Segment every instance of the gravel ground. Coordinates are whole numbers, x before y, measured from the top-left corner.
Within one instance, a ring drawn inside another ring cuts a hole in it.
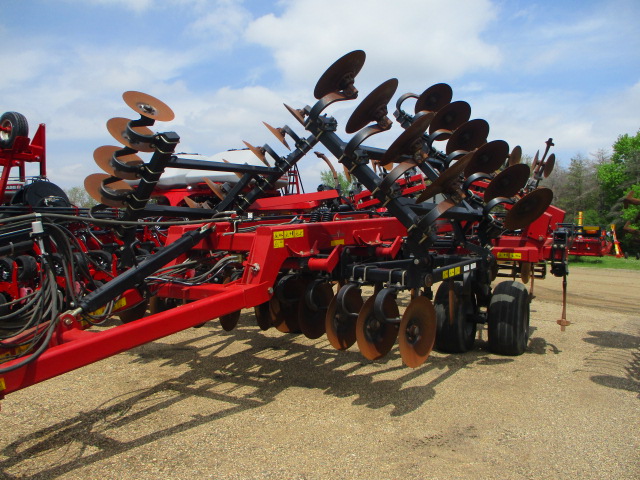
[[[397,347],[381,362],[367,362],[354,347],[344,353],[333,350],[325,339],[314,340],[257,329],[250,314],[244,314],[236,331],[225,333],[214,321],[199,329],[191,329],[12,394],[2,402],[0,441],[0,479],[69,479],[355,479],[640,479],[640,272],[573,268],[569,277],[569,304],[566,317],[574,323],[563,333],[555,322],[560,316],[561,281],[552,277],[536,282],[532,307],[532,335],[526,354],[519,357],[502,357],[486,352],[486,332],[481,332],[474,351],[461,355],[434,353],[425,365],[414,370],[402,366]]]

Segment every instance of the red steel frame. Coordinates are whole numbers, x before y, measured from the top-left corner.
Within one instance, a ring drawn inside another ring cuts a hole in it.
[[[272,225],[257,224],[255,231],[247,233],[234,232],[234,225],[230,223],[217,223],[215,232],[206,240],[195,246],[194,250],[208,251],[212,249],[245,254],[245,272],[242,279],[228,284],[210,284],[186,287],[178,284],[163,285],[155,293],[162,297],[178,298],[193,301],[179,307],[99,332],[86,330],[88,324],[76,321],[73,316],[63,316],[51,345],[42,355],[25,366],[5,374],[0,379],[0,398],[7,394],[149,342],[244,308],[249,308],[268,301],[271,297],[277,276],[281,269],[303,261],[309,270],[330,272],[336,267],[343,246],[348,245],[354,248],[375,248],[377,255],[392,258],[397,254],[401,237],[407,233],[401,223],[393,217],[348,219],[335,214],[333,221],[302,224]],[[197,226],[170,228],[167,244],[180,237],[184,232]],[[125,304],[139,303],[142,299],[136,289],[123,294]],[[15,360],[2,365],[7,368],[20,360]]]

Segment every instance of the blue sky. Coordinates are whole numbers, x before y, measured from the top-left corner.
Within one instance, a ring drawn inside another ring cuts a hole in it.
[[[455,100],[467,100],[472,106],[472,118],[485,118],[491,126],[490,139],[503,139],[531,155],[553,136],[557,158],[565,166],[576,153],[588,156],[600,149],[609,150],[618,135],[637,132],[640,127],[640,6],[639,0],[582,1],[433,0],[323,0],[284,0],[275,2],[251,0],[0,0],[0,111],[19,111],[27,117],[33,132],[38,123],[47,123],[49,177],[64,188],[81,185],[86,175],[98,171],[92,156],[95,147],[114,143],[104,125],[111,116],[136,117],[120,98],[125,90],[139,90],[160,98],[174,109],[177,119],[167,124],[156,123],[155,130],[175,130],[182,139],[179,150],[210,155],[226,149],[242,147],[242,139],[256,145],[268,143],[281,154],[287,153],[262,125],[263,120],[277,127],[286,123],[303,133],[281,103],[299,107],[313,102],[312,91],[319,76],[335,60],[352,49],[365,49],[368,58],[356,82],[362,97],[389,77],[399,79],[398,95],[407,92],[420,93],[433,83],[446,82],[452,86]],[[322,165],[315,156],[303,159],[300,165],[306,190],[315,190]],[[343,125],[358,101],[342,103],[329,111]],[[380,146],[387,145],[402,132],[397,123],[390,131],[375,137]]]

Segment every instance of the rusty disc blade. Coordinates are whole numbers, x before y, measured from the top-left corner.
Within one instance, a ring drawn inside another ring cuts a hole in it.
[[[532,264],[529,262],[523,262],[520,266],[520,276],[523,283],[526,284],[529,282],[531,275]]]
[[[117,312],[117,315],[122,323],[129,323],[144,317],[146,313],[149,303],[149,299],[145,299],[137,305],[131,308],[121,311]]]
[[[202,177],[204,181],[213,192],[220,200],[224,200],[225,196],[225,195],[219,185],[214,182],[210,179],[206,177]]]
[[[135,180],[139,177],[134,173],[130,172],[126,172],[119,170],[115,170],[111,163],[112,158],[117,151],[122,150],[122,147],[114,146],[101,146],[96,149],[93,154],[95,162],[101,169],[110,175],[127,180]],[[117,157],[118,161],[133,167],[144,164],[143,160],[135,154],[130,154]]]
[[[435,309],[432,303],[427,297],[421,296],[417,296],[412,299],[404,312],[400,325],[398,338],[400,354],[403,361],[409,368],[415,368],[423,364],[429,356],[434,346],[437,326],[436,315]]]
[[[510,166],[518,164],[521,162],[522,154],[522,148],[518,145],[513,148],[513,149],[509,156],[508,162],[508,166]]]
[[[191,208],[201,208],[200,204],[191,199],[190,197],[186,196],[183,199],[183,200],[188,207]]]
[[[504,164],[509,152],[509,146],[504,140],[495,140],[481,146],[474,154],[473,157],[464,170],[464,176],[468,177],[473,174],[478,172],[487,173],[492,173]]]
[[[543,174],[544,178],[548,178],[552,172],[554,168],[555,164],[555,154],[552,153],[548,158],[545,163],[543,169]]]
[[[437,112],[430,126],[429,131],[430,135],[439,130],[443,130],[452,132],[469,120],[471,113],[471,107],[467,102],[461,101],[455,101],[447,104]],[[445,140],[449,138],[451,134],[443,134],[438,136],[438,140]]]
[[[239,178],[239,179],[243,177],[243,174],[239,172],[232,172],[237,176],[235,177]],[[225,163],[232,164],[229,161],[223,158],[223,162]]]
[[[364,64],[366,57],[365,51],[359,50],[355,50],[345,55],[332,64],[323,74],[318,81],[314,90],[314,98],[319,99],[330,93],[344,91],[346,95],[355,98],[357,95],[357,91],[353,85],[354,80]]]
[[[284,333],[300,333],[300,327],[298,321],[298,308],[304,292],[307,286],[310,281],[309,277],[301,275],[287,275],[280,280],[276,286],[276,291],[271,300],[270,306],[273,316],[273,323],[277,330]]]
[[[470,152],[447,168],[437,179],[425,188],[416,201],[420,203],[439,194],[444,192],[453,184],[459,180],[460,175],[465,169],[472,159],[475,152]]]
[[[356,108],[348,120],[345,129],[346,133],[351,134],[358,131],[370,123],[377,122],[389,127],[391,124],[389,119],[384,120],[388,112],[387,105],[397,90],[398,81],[395,77],[384,82],[373,90]]]
[[[145,152],[152,152],[154,149],[150,142],[139,142],[128,137],[127,126],[131,120],[126,118],[119,117],[115,117],[107,121],[107,129],[114,139],[126,146],[135,150]],[[153,132],[147,127],[135,127],[131,129],[140,135],[149,136],[153,136]]]
[[[224,315],[219,318],[221,326],[222,326],[223,330],[227,331],[231,331],[236,327],[239,320],[241,313],[241,309],[231,313],[227,315]]]
[[[352,180],[351,174],[346,166],[347,165],[343,165],[343,169],[345,176],[345,177],[350,184]]]
[[[535,155],[530,169],[535,170],[539,162],[539,150],[538,150]]]
[[[256,320],[257,324],[261,330],[265,331],[272,327],[271,319],[271,315],[269,305],[269,301],[261,304],[254,307],[254,313]]]
[[[551,189],[544,187],[540,187],[526,195],[515,203],[511,209],[507,212],[504,223],[505,228],[509,230],[515,230],[523,228],[529,225],[542,215],[550,205],[553,199],[553,193]]]
[[[400,134],[383,155],[379,162],[382,167],[392,162],[402,162],[402,155],[408,154],[412,155],[422,148],[422,142],[419,141],[434,117],[434,113],[428,113],[417,118],[414,123]]]
[[[117,196],[122,195],[122,200],[118,201],[104,196],[101,190],[104,181],[110,179],[115,178],[107,174],[96,173],[90,175],[85,178],[84,185],[86,191],[93,199],[100,203],[116,208],[121,208],[125,206],[126,195],[133,190],[130,185],[122,181],[118,181],[111,183],[106,187],[113,192],[113,194]]]
[[[272,134],[289,150],[291,150],[281,130],[273,127],[267,123],[263,121],[263,123]]]
[[[484,202],[486,203],[497,197],[505,197],[510,198],[517,194],[526,184],[529,178],[530,173],[530,169],[528,165],[521,163],[508,167],[497,175],[489,184],[484,193]]]
[[[345,350],[351,346],[356,342],[356,322],[358,313],[361,309],[364,303],[361,294],[360,288],[352,284],[346,284],[340,290],[347,289],[340,293],[340,291],[334,296],[328,306],[325,319],[325,326],[327,338],[333,347],[338,350]],[[342,300],[343,308],[338,305],[338,299]]]
[[[255,155],[268,167],[270,166],[262,149],[256,147],[252,145],[245,141],[243,141],[243,142],[250,151]]]
[[[151,95],[136,91],[128,91],[123,93],[123,98],[126,104],[140,115],[160,121],[172,121],[175,117],[174,113],[169,106]]]
[[[327,310],[334,296],[333,290],[330,284],[326,282],[319,283],[317,282],[311,282],[306,289],[303,300],[299,301],[298,318],[298,323],[302,332],[307,338],[316,339],[322,336],[326,332],[325,321]]]
[[[305,121],[304,116],[301,110],[296,109],[286,104],[283,104],[286,108],[296,119],[300,124],[304,125]]]
[[[475,149],[486,143],[487,137],[489,133],[489,125],[484,119],[475,119],[467,122],[458,128],[451,136],[447,144],[446,149],[447,154],[460,150],[465,151],[470,151]]]
[[[438,111],[450,103],[452,98],[452,89],[447,83],[438,83],[426,89],[418,98],[415,105],[415,113],[422,111],[429,111],[436,112]]]
[[[380,358],[387,354],[393,346],[398,334],[398,324],[383,322],[376,318],[374,314],[374,306],[376,295],[372,295],[364,304],[358,316],[356,327],[356,338],[358,345],[360,351],[364,357],[370,360],[375,360]],[[399,312],[395,299],[391,296],[386,296],[383,310],[388,317],[399,317]]]

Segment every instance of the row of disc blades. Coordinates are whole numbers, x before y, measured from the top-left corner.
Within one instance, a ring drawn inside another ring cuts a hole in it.
[[[109,145],[98,147],[94,152],[95,163],[106,173],[97,173],[89,175],[84,182],[85,189],[90,196],[98,202],[116,208],[121,208],[127,206],[127,198],[134,188],[124,180],[134,181],[140,178],[140,172],[144,165],[144,161],[138,156],[136,152],[153,152],[155,148],[153,143],[154,133],[148,126],[153,125],[155,121],[172,121],[175,117],[174,112],[165,103],[150,95],[135,91],[128,91],[123,94],[123,99],[127,105],[140,115],[142,121],[133,121],[126,118],[118,117],[110,119],[107,123],[107,129],[114,139],[118,141],[122,146],[113,146]]]
[[[508,144],[501,140],[487,141],[490,125],[483,119],[470,120],[471,108],[466,101],[452,101],[453,94],[450,85],[439,83],[428,88],[421,95],[405,94],[398,103],[398,112],[402,102],[408,98],[415,98],[414,116],[406,116],[409,124],[404,131],[388,148],[378,164],[388,169],[390,164],[399,163],[388,175],[394,180],[429,157],[433,142],[448,140],[445,149],[441,154],[445,168],[436,180],[429,184],[417,198],[417,202],[423,202],[439,194],[458,194],[458,198],[464,198],[465,194],[460,188],[464,179],[481,180],[490,183],[482,197],[485,203],[498,198],[504,198],[506,203],[513,205],[507,216],[505,227],[511,229],[523,228],[541,215],[551,205],[552,191],[546,188],[536,188],[540,178],[549,176],[555,163],[555,155],[547,156],[551,140],[541,160],[536,153],[532,167],[521,163],[522,151],[518,145],[510,153]],[[345,131],[349,133],[355,133],[367,127],[386,131],[392,125],[387,116],[387,106],[396,92],[398,81],[393,78],[382,83],[361,101],[347,121]],[[313,93],[317,99],[331,95],[343,94],[345,98],[352,99],[358,95],[353,82],[364,64],[365,56],[363,51],[357,50],[347,54],[337,61],[322,75]],[[386,186],[393,182],[382,182]],[[494,173],[503,168],[499,174]]]
[[[414,369],[426,361],[434,345],[436,330],[436,313],[432,303],[426,296],[414,296],[400,316],[395,290],[387,288],[376,288],[371,296],[365,301],[359,284],[349,283],[339,288],[336,294],[330,282],[291,273],[280,278],[271,300],[253,309],[259,327],[264,330],[274,327],[284,333],[301,333],[311,339],[316,339],[325,334],[333,347],[344,351],[356,343],[363,356],[370,360],[380,359],[391,350],[397,338],[401,357],[406,365]],[[220,317],[221,326],[228,331],[234,329],[238,322],[241,311]]]

